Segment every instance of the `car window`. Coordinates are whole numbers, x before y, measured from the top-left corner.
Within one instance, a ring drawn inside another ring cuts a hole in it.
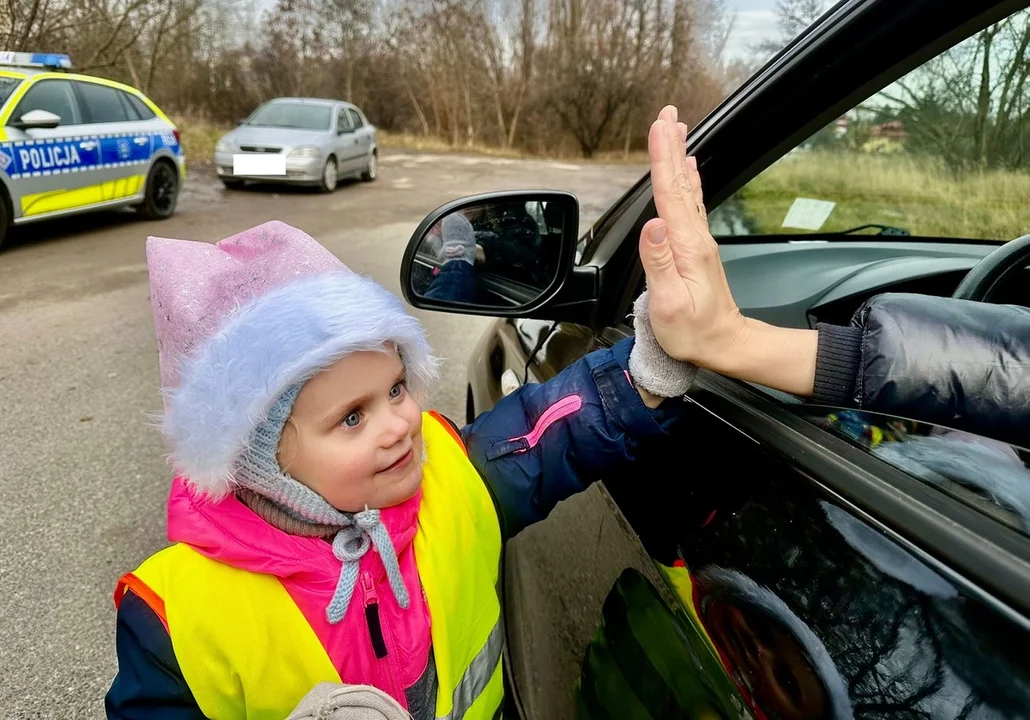
[[[156,117],[155,113],[139,98],[129,93],[124,93],[123,96],[128,102],[131,107],[136,111],[140,119],[145,120],[152,119]]]
[[[273,127],[308,130],[329,130],[332,116],[332,110],[331,106],[284,102],[273,102],[260,107],[244,124],[252,126]]]
[[[129,102],[128,94],[122,91],[117,91],[118,98],[123,107],[123,108],[127,115],[127,118],[131,121],[136,121],[141,120],[141,118],[135,107]]]
[[[357,128],[361,128],[364,124],[360,116],[356,110],[352,109],[348,109],[348,113],[352,122],[353,127]]]
[[[863,411],[805,407],[797,410],[807,420],[852,443],[889,464],[933,486],[972,507],[1025,534],[1030,535],[1030,452],[995,440],[939,426]]]
[[[337,114],[337,127],[338,131],[352,129],[352,125],[346,109],[340,109]]]
[[[799,235],[848,231],[880,235],[958,238],[1004,241],[1023,235],[1030,226],[1030,143],[1030,79],[1026,71],[1026,46],[1030,31],[1030,10],[1022,10],[942,53],[874,94],[801,143],[745,185],[709,215],[714,236]]]
[[[14,120],[33,110],[44,110],[60,116],[60,125],[74,125],[83,123],[81,110],[70,82],[61,80],[47,80],[35,83],[26,93],[11,116]]]
[[[0,108],[7,101],[17,87],[21,84],[22,78],[0,77]]]
[[[127,109],[120,99],[118,90],[113,88],[93,83],[81,82],[75,84],[81,95],[85,115],[90,123],[101,123],[124,122],[130,119]]]

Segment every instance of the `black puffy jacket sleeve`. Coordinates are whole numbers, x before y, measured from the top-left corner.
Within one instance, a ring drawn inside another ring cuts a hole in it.
[[[888,293],[871,298],[855,313],[849,327],[818,324],[819,337],[813,403],[847,406],[914,419],[968,431],[1021,446],[1030,446],[1030,310],[1026,308],[912,294]]]

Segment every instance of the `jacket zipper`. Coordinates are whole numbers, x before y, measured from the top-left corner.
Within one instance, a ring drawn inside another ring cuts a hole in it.
[[[385,660],[385,667],[386,675],[390,685],[392,695],[399,701],[403,697],[397,685],[397,673],[394,666],[393,657],[388,648],[379,610],[379,602],[372,574],[364,570],[361,575],[361,581],[364,594],[365,616],[370,639],[376,658],[381,661]]]

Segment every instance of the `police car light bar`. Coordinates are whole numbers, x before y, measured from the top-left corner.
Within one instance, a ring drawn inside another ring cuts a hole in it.
[[[53,53],[32,53],[5,51],[0,51],[0,66],[34,67],[43,68],[49,68],[72,69],[71,61],[69,55]]]

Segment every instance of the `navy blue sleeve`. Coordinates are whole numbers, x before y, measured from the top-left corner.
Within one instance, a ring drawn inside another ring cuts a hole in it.
[[[156,720],[203,720],[204,716],[182,674],[173,650],[171,640],[162,622],[146,603],[130,590],[123,597],[117,615],[116,646],[119,670],[105,698],[106,715],[110,719],[124,720],[150,718]]]
[[[609,471],[631,462],[646,450],[648,441],[666,435],[683,415],[684,402],[678,398],[666,400],[658,409],[649,409],[643,402],[628,373],[628,359],[633,339],[628,337],[611,348],[594,351],[569,366],[549,381],[520,387],[461,430],[472,463],[487,483],[501,516],[503,536],[510,538],[527,526],[544,519],[559,502],[580,491]]]

